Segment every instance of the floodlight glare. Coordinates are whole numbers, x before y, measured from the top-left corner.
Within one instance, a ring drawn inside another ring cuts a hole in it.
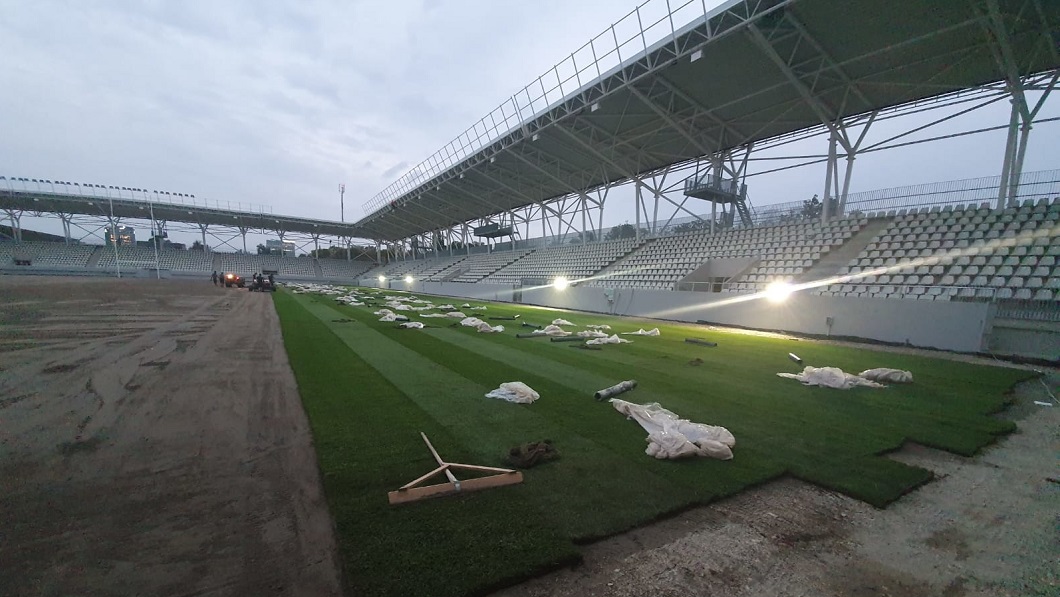
[[[414,279],[411,275],[407,275],[404,279],[406,283],[410,284],[413,283]]]
[[[385,282],[386,279],[384,275],[379,275],[378,277],[378,281],[381,283]]]
[[[558,277],[554,279],[553,285],[556,290],[564,291],[569,285],[569,282],[567,278],[563,277]]]
[[[790,296],[794,289],[788,282],[781,281],[777,281],[768,285],[765,291],[765,296],[770,302],[777,303],[782,303]]]

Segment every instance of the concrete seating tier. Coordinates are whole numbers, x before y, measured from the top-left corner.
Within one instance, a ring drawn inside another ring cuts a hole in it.
[[[352,260],[320,258],[317,260],[322,276],[326,279],[338,279],[355,281],[362,277],[368,271],[376,265],[371,262]]]
[[[247,275],[265,270],[276,271],[281,276],[288,276],[306,278],[316,278],[317,274],[313,259],[308,257],[294,257],[271,255],[258,255],[227,253],[213,253],[217,258],[215,264],[219,271],[236,273],[242,275]]]
[[[817,291],[821,295],[930,300],[986,300],[1005,299],[1059,301],[1060,276],[1060,199],[1029,201],[1001,210],[978,206],[911,212],[896,215],[893,223],[840,271],[841,279]]]
[[[72,267],[86,267],[90,257],[97,247],[96,245],[71,244],[48,242],[27,241],[22,243],[6,242],[0,242],[0,265],[13,265],[15,260],[29,259],[33,266]]]
[[[638,244],[632,238],[623,240],[553,247],[537,250],[487,276],[482,281],[488,283],[518,283],[525,279],[551,279],[561,276],[573,280],[588,278],[630,252]]]

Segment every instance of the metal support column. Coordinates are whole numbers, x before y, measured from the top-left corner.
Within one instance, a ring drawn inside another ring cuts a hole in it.
[[[154,252],[156,279],[160,279],[160,267],[159,254],[158,239],[160,235],[157,227],[157,223],[154,217],[153,206],[153,202],[149,202],[149,206],[152,231],[152,245]]]
[[[837,150],[838,136],[835,129],[831,127],[829,137],[829,150],[826,171],[826,178],[821,213],[821,224],[827,223],[830,216],[830,206],[833,178],[835,174],[837,166]]]
[[[20,243],[22,240],[22,236],[20,222],[21,217],[23,212],[20,210],[15,210],[7,209],[6,212],[11,222],[12,236],[15,241]]]
[[[1010,101],[1011,107],[1010,119],[1003,159],[997,206],[998,210],[1004,209],[1009,201],[1010,184],[1010,175],[1012,168],[1016,151],[1019,117],[1019,108],[1017,100],[1014,96]]]
[[[58,215],[62,222],[64,234],[65,244],[69,246],[71,239],[70,225],[71,223],[72,215],[63,213],[60,212]]]
[[[636,214],[635,225],[635,242],[639,244],[641,240],[640,235],[640,218],[642,198],[642,186],[640,180],[636,178],[636,201],[635,210]]]
[[[209,225],[207,224],[199,223],[199,227],[201,232],[201,238],[202,246],[204,253],[208,251],[206,240],[206,236],[207,230]]]

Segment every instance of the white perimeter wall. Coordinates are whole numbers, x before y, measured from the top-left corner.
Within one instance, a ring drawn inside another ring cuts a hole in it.
[[[728,302],[721,295],[709,293],[622,289],[614,289],[614,303],[610,304],[603,288],[573,287],[560,291],[549,287],[533,290],[523,289],[520,303],[586,311],[691,322],[704,320],[719,324],[820,335],[847,336],[964,352],[978,352],[985,348],[984,342],[991,313],[988,303],[825,297],[798,292],[780,305],[763,300]],[[513,287],[508,285],[466,284],[461,283],[388,281],[387,285],[394,289],[448,296],[503,301],[513,301]],[[830,317],[833,321],[830,331],[825,319]]]

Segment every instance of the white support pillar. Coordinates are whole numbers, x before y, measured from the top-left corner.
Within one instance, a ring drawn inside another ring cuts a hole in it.
[[[64,234],[65,244],[69,245],[71,240],[71,232],[70,225],[72,217],[72,214],[58,213],[59,216],[62,222]]]
[[[635,242],[638,243],[641,241],[640,234],[640,220],[642,197],[642,185],[639,179],[636,179],[636,201],[635,210],[636,214],[635,223]]]
[[[583,246],[587,244],[587,238],[588,234],[587,227],[587,212],[588,208],[587,197],[583,191],[580,195],[581,215],[582,222],[581,231],[581,238]]]
[[[204,253],[209,251],[206,241],[206,235],[208,227],[208,224],[199,223],[199,227],[201,232],[201,241],[203,248]],[[282,235],[281,240],[282,242]]]
[[[830,128],[829,143],[829,151],[826,169],[826,179],[822,205],[821,214],[821,224],[827,223],[830,216],[830,211],[829,207],[831,199],[832,183],[835,173],[837,165],[837,149],[838,137],[835,128]]]
[[[998,210],[1004,209],[1008,203],[1010,188],[1010,176],[1013,165],[1016,152],[1017,138],[1020,113],[1018,103],[1015,97],[1010,99],[1011,108],[1010,119],[1003,159],[997,206]]]

